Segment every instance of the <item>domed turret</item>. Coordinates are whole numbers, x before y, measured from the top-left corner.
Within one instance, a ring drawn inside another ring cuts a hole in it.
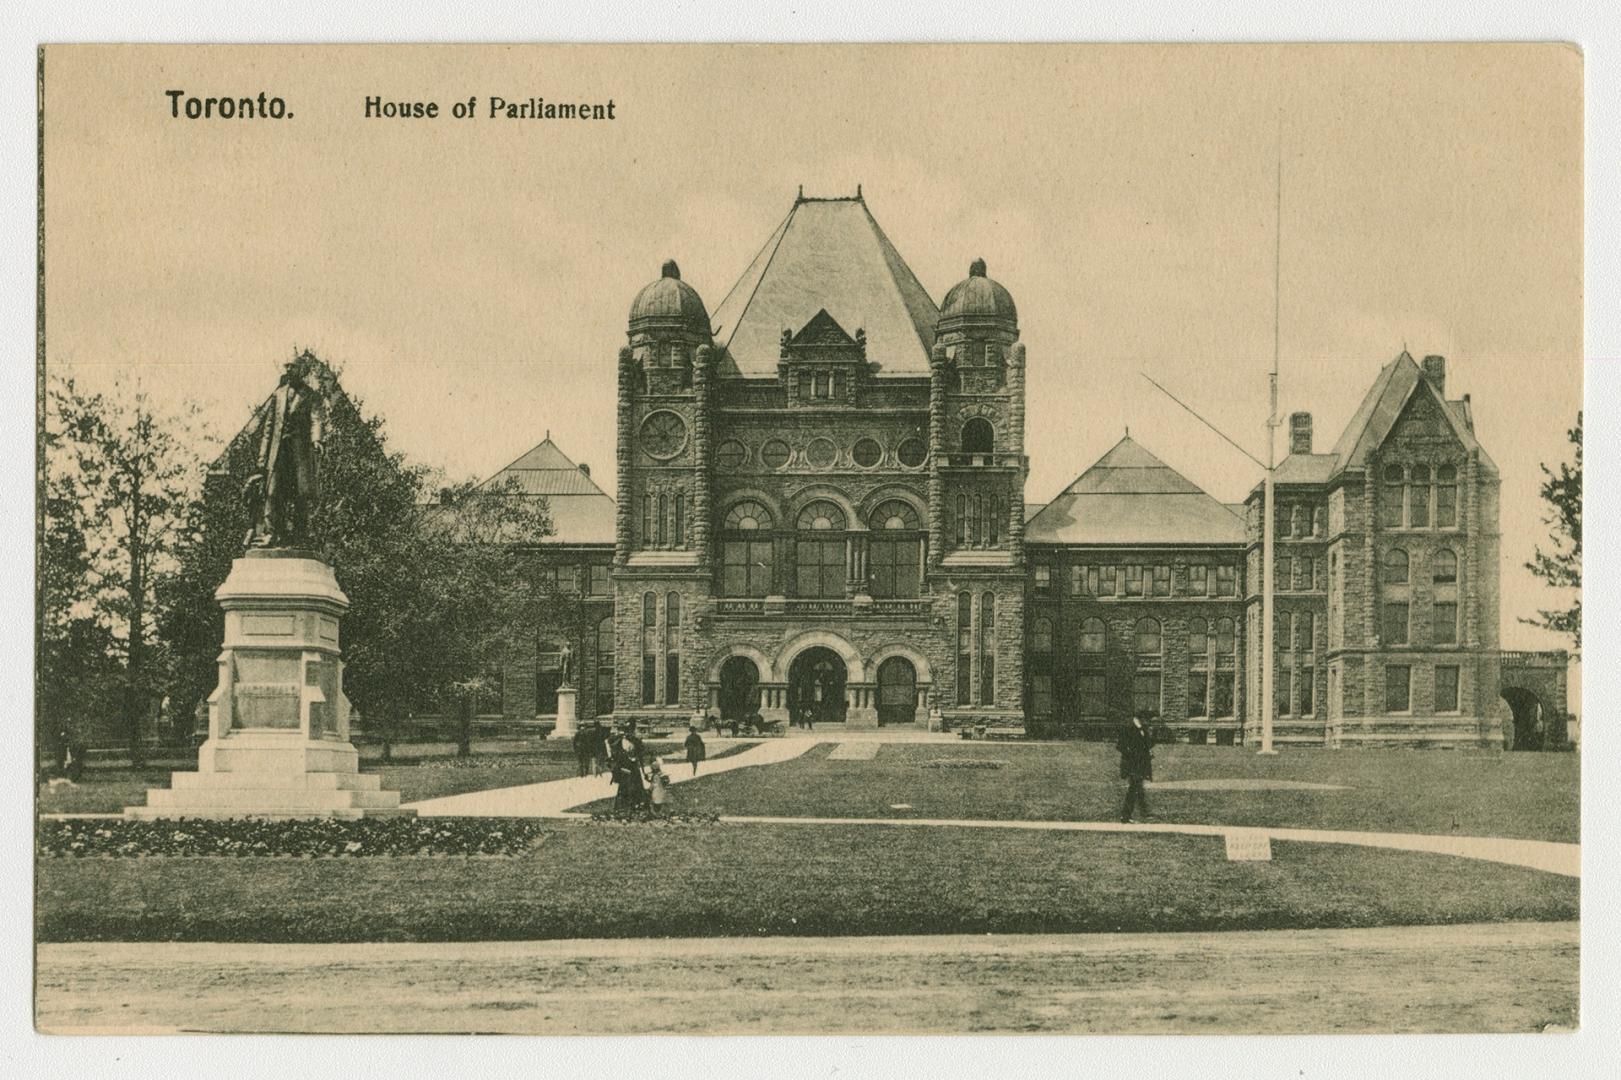
[[[661,278],[644,287],[637,295],[629,311],[630,330],[633,335],[642,330],[678,330],[697,335],[708,341],[711,331],[708,312],[697,291],[681,280],[679,268],[674,259],[664,262]]]
[[[983,327],[992,327],[1017,334],[1017,312],[1013,299],[1007,289],[986,275],[986,265],[984,259],[976,259],[970,266],[968,277],[949,290],[941,307],[938,323],[938,334],[943,335]]]

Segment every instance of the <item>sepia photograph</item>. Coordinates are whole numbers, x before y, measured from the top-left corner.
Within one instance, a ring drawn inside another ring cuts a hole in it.
[[[1581,1019],[1584,53],[1548,44],[45,45],[39,49],[33,792],[33,1021],[40,1034],[995,1035],[1572,1034]]]

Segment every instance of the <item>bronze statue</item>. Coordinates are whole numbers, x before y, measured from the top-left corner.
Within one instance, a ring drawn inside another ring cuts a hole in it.
[[[323,396],[294,363],[287,366],[278,386],[259,410],[257,470],[247,481],[242,492],[252,521],[246,540],[249,547],[281,548],[302,546],[309,543],[312,511],[319,495],[325,404]]]
[[[560,652],[559,663],[561,674],[560,686],[574,687],[574,662],[573,651],[565,641]]]

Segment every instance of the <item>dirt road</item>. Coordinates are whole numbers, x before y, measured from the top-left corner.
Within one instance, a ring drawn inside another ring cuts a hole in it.
[[[265,945],[81,943],[39,946],[36,1022],[45,1031],[514,1032],[536,1034],[692,1033],[1095,1032],[1115,1033],[1520,1032],[1577,1024],[1579,926],[1575,922],[1209,934],[617,940],[443,944]]]

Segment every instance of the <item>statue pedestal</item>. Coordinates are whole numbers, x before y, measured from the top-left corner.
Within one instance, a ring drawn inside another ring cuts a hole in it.
[[[148,789],[146,805],[126,807],[125,816],[132,819],[203,817],[353,818],[415,814],[399,808],[399,793],[381,790],[378,776],[358,772],[358,752],[349,740],[349,704],[343,693],[339,623],[349,604],[328,565],[308,552],[265,549],[236,560],[216,596],[226,616],[218,686],[208,700],[208,737],[200,748],[197,772],[174,772],[170,789]]]
[[[557,705],[556,724],[547,739],[572,739],[577,730],[577,687],[570,685],[558,687],[557,696]]]

